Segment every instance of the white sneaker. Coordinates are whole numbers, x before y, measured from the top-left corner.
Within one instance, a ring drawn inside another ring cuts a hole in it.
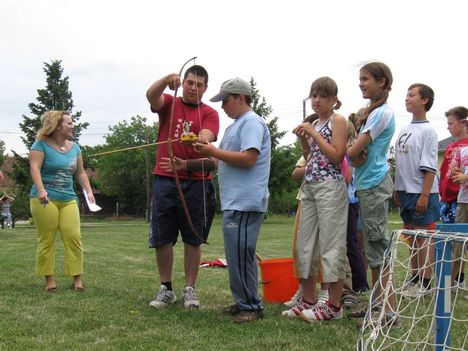
[[[415,283],[411,281],[410,281],[403,285],[403,286],[400,291],[400,294],[405,297],[408,296],[409,296],[409,292],[414,290],[414,287],[420,283]]]
[[[299,317],[302,310],[309,309],[316,305],[311,305],[303,301],[302,302],[302,298],[300,298],[299,303],[292,307],[292,308],[282,312],[282,316],[292,318]]]
[[[200,302],[198,298],[197,294],[193,286],[188,286],[183,289],[183,297],[184,307],[187,308],[199,308],[200,306]]]
[[[466,283],[465,281],[461,282],[461,283],[455,280],[456,281],[452,281],[452,287],[451,285],[452,294],[456,294],[458,289],[466,289]]]
[[[154,300],[150,302],[149,307],[157,308],[161,308],[175,303],[178,300],[174,291],[169,291],[165,285],[160,285],[160,289]]]
[[[426,295],[431,294],[432,290],[429,286],[429,288],[425,288],[419,281],[417,284],[415,284],[409,288],[403,296],[403,297],[408,298],[419,298]]]
[[[300,316],[307,322],[311,323],[325,321],[333,319],[341,319],[343,316],[343,308],[342,306],[337,310],[334,309],[329,302],[325,302],[327,303],[321,305],[317,304],[310,309],[306,309],[300,312]]]
[[[284,305],[291,308],[298,304],[302,295],[302,290],[300,287],[291,298],[290,300],[284,303]]]

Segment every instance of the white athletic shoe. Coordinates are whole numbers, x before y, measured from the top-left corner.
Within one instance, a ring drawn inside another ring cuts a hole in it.
[[[335,319],[341,319],[343,316],[343,308],[342,306],[337,310],[334,309],[329,302],[321,305],[317,304],[313,307],[309,309],[306,309],[300,312],[300,316],[307,322],[311,323],[325,321]]]
[[[293,307],[292,308],[282,312],[282,316],[285,317],[291,318],[300,317],[300,314],[303,310],[312,308],[312,307],[316,305],[311,305],[303,301],[302,302],[302,297],[299,302]]]
[[[200,302],[198,298],[197,294],[193,286],[188,286],[183,289],[183,297],[184,307],[187,308],[196,308],[200,307]]]
[[[291,308],[292,307],[293,307],[299,303],[302,295],[302,290],[300,287],[291,298],[290,300],[284,303],[284,305]]]
[[[419,282],[415,284],[408,289],[403,296],[403,297],[408,298],[412,298],[414,299],[422,297],[428,295],[432,293],[432,289],[430,287],[426,288]]]
[[[159,291],[156,296],[154,300],[150,302],[149,307],[158,308],[166,307],[167,306],[171,304],[173,304],[178,300],[174,291],[169,291],[165,285],[161,285]]]
[[[410,281],[403,285],[403,286],[400,291],[400,294],[405,297],[409,296],[409,292],[414,290],[414,287],[420,283],[415,283],[411,281]]]
[[[465,281],[461,282],[461,283],[457,281],[453,281],[451,286],[452,294],[456,294],[459,289],[466,289],[466,285]]]

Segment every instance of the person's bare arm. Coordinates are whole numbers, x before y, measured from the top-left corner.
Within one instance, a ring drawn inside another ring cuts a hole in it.
[[[155,81],[148,89],[146,93],[146,97],[152,108],[155,111],[159,110],[163,105],[164,101],[163,93],[167,86],[172,90],[179,87],[181,83],[179,75],[175,73],[172,73]]]
[[[44,160],[44,153],[40,151],[34,150],[30,150],[29,159],[31,176],[38,193],[38,198],[40,202],[44,204],[48,202],[48,194],[43,184],[40,171]]]
[[[88,198],[91,203],[95,203],[95,201],[91,186],[87,175],[83,165],[83,161],[81,156],[78,156],[77,161],[77,169],[75,173],[78,182],[82,188],[82,189],[86,190]]]
[[[248,149],[244,151],[235,151],[223,150],[218,148],[212,144],[208,143],[195,143],[194,146],[195,151],[206,157],[213,157],[219,160],[221,160],[233,166],[243,168],[249,168],[255,165],[259,155],[259,151],[254,148]]]

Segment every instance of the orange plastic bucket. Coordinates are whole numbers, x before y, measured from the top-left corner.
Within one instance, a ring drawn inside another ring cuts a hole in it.
[[[268,302],[284,302],[289,300],[297,290],[299,286],[298,279],[293,276],[293,258],[278,258],[276,259],[265,259],[259,262],[261,272],[264,300]]]

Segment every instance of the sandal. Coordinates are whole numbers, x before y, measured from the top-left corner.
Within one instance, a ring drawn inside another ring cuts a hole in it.
[[[57,287],[51,286],[53,287],[48,287],[46,286],[45,288],[47,292],[54,293],[57,291]]]
[[[80,292],[84,292],[85,290],[84,286],[82,286],[76,287],[73,283],[71,287],[71,288],[76,291]]]

